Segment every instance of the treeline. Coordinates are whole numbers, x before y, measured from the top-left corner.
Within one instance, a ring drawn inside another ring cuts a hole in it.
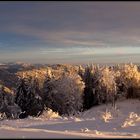
[[[0,110],[2,118],[24,118],[28,116],[37,116],[41,115],[45,108],[51,109],[55,112],[57,112],[61,115],[72,115],[90,108],[97,105],[111,103],[115,109],[115,103],[118,99],[122,98],[136,98],[140,99],[140,73],[137,66],[138,65],[128,64],[127,65],[105,66],[93,65],[89,65],[85,67],[80,66],[76,67],[71,67],[65,66],[60,68],[60,66],[54,68],[48,67],[46,70],[44,81],[40,85],[40,78],[39,80],[40,75],[37,73],[33,76],[28,76],[22,75],[17,82],[17,87],[13,94],[7,94],[3,86],[1,86],[0,91]]]

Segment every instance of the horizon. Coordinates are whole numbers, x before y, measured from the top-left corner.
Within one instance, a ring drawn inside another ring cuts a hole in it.
[[[0,14],[1,18],[0,27],[0,62],[2,63],[15,62],[19,61],[24,62],[43,64],[78,64],[97,63],[101,64],[122,63],[139,63],[140,57],[140,19],[137,18],[140,16],[140,3],[136,2],[62,2],[49,2],[24,2],[12,2],[0,2]]]

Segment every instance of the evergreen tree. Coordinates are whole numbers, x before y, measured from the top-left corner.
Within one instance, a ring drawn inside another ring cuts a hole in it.
[[[16,93],[15,99],[15,103],[18,104],[18,105],[21,109],[22,112],[24,112],[24,116],[28,117],[26,116],[28,116],[27,112],[28,108],[28,96],[27,95],[29,86],[28,88],[28,79],[23,77],[24,78],[20,78],[19,81]]]
[[[27,111],[29,115],[34,116],[39,116],[42,112],[44,108],[44,104],[41,96],[41,91],[39,87],[39,82],[37,78],[37,73],[36,76],[33,80],[32,78],[30,89],[29,87],[28,94],[28,98],[30,99],[28,107],[29,105],[30,107],[28,111]]]
[[[40,115],[43,110],[44,105],[43,104],[41,96],[39,95],[40,91],[39,88],[39,84],[37,78],[34,79],[30,77],[31,78],[25,79],[27,78],[23,78],[20,80],[19,87],[18,85],[15,101],[15,103],[19,105],[23,113],[22,112],[21,117],[27,117],[28,115],[33,116],[35,116]]]
[[[84,94],[83,99],[84,97],[84,109],[88,109],[93,106],[93,102],[94,98],[92,84],[93,84],[93,80],[92,67],[88,66],[85,68],[84,80],[85,84]]]
[[[2,117],[7,118],[18,118],[19,115],[21,111],[19,106],[18,106],[14,103],[13,98],[14,98],[13,95],[9,94],[6,93],[5,88],[3,85],[0,89],[0,104],[1,102],[0,107],[0,111],[4,116]]]

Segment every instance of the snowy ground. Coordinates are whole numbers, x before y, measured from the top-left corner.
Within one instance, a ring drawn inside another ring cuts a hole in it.
[[[104,105],[98,106],[86,111],[78,116],[66,118],[67,117],[63,118],[57,116],[57,115],[50,119],[46,118],[32,118],[30,117],[26,119],[18,120],[6,120],[0,121],[0,138],[140,138],[140,100],[124,100],[126,101],[121,101],[117,102],[117,110],[112,109],[109,104],[108,109],[107,113],[106,111],[106,106]]]

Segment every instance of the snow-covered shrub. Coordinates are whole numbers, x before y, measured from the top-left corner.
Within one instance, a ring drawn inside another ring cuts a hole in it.
[[[4,112],[7,118],[10,118],[15,119],[19,118],[19,116],[21,112],[21,110],[19,106],[15,104],[14,105],[10,105],[6,106],[5,105]]]
[[[110,122],[108,121],[114,117],[112,115],[111,112],[107,111],[105,113],[104,111],[101,115],[101,119],[105,122]]]
[[[140,115],[136,114],[138,113],[130,112],[128,118],[126,118],[126,119],[121,126],[121,127],[126,128],[124,127],[135,126],[137,122],[140,122]]]
[[[68,115],[72,113],[74,114],[77,111],[81,110],[83,105],[83,96],[84,84],[80,76],[75,74],[71,75],[72,74],[64,74],[64,75],[57,79],[53,79],[55,78],[46,81],[44,85],[44,93],[45,103],[47,107],[52,109],[53,111],[58,112],[62,115],[63,114],[68,114]]]
[[[0,111],[0,120],[8,119],[7,118],[7,117],[5,113],[6,112],[2,113]]]
[[[57,113],[59,112],[54,112],[52,109],[48,108],[46,110],[45,108],[43,112],[39,117],[39,118],[46,119],[58,119],[62,117]]]

